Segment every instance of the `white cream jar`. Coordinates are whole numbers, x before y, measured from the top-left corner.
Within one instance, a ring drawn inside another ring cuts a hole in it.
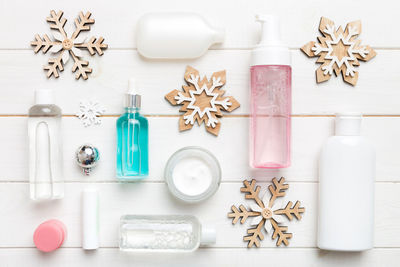
[[[200,202],[210,197],[215,193],[219,186],[221,178],[221,170],[217,159],[208,151],[199,147],[186,147],[179,150],[172,155],[168,161],[165,168],[165,178],[170,192],[177,198],[186,202]]]

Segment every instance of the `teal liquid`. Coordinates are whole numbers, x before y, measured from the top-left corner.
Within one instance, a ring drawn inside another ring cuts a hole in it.
[[[148,176],[148,123],[147,119],[139,114],[139,108],[125,108],[126,112],[117,120],[117,178],[124,180],[138,180]]]

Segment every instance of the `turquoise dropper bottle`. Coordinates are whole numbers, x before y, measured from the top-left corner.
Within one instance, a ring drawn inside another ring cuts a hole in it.
[[[148,176],[148,120],[140,114],[141,102],[141,96],[137,90],[134,79],[130,79],[128,85],[128,90],[125,96],[125,113],[119,117],[116,124],[117,130],[117,178],[121,180],[139,180]]]

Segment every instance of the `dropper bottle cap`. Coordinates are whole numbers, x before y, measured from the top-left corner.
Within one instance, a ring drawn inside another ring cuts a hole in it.
[[[291,65],[291,58],[289,48],[285,45],[281,39],[280,32],[280,26],[279,17],[274,15],[256,15],[256,21],[260,22],[262,26],[261,38],[259,43],[252,52],[252,66],[257,65]]]
[[[128,89],[125,98],[125,107],[132,108],[140,108],[141,106],[141,96],[138,92],[136,85],[136,82],[134,78],[130,78],[128,81]]]

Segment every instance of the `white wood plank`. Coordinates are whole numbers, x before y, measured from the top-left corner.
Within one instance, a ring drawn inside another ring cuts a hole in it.
[[[71,70],[73,64],[69,62],[60,78],[48,80],[42,68],[47,62],[47,56],[36,55],[31,51],[20,51],[9,50],[0,52],[0,86],[2,93],[0,100],[0,114],[25,114],[34,101],[34,90],[38,88],[51,88],[55,90],[58,102],[65,114],[75,114],[78,110],[80,100],[94,99],[100,101],[106,108],[107,114],[120,114],[123,109],[123,98],[126,90],[128,77],[135,76],[142,92],[143,110],[144,114],[168,114],[177,115],[179,108],[171,106],[163,97],[173,89],[179,89],[184,84],[183,75],[187,65],[191,65],[201,71],[202,75],[210,76],[212,72],[227,69],[227,95],[233,95],[241,103],[241,107],[233,112],[234,115],[249,114],[249,74],[250,54],[248,50],[211,51],[205,56],[195,60],[183,61],[149,61],[142,58],[133,50],[110,50],[100,58],[91,58],[90,62],[93,72],[88,81],[76,81]],[[399,84],[400,78],[395,64],[400,60],[400,50],[378,50],[378,56],[368,63],[361,65],[358,85],[354,87],[344,84],[341,77],[332,77],[330,81],[318,85],[315,81],[315,74],[316,64],[299,51],[293,50],[293,114],[332,114],[336,112],[353,111],[362,112],[368,114],[400,114],[398,103],[400,96]]]
[[[222,170],[222,180],[227,181],[241,181],[244,177],[267,178],[284,176],[291,181],[318,181],[317,167],[319,152],[326,139],[333,134],[333,127],[334,123],[332,117],[293,117],[292,158],[292,166],[286,169],[276,170],[252,170],[248,164],[248,118],[235,118],[231,117],[223,118],[220,136],[216,138],[205,131],[204,126],[200,127],[196,126],[191,131],[178,133],[178,117],[149,117],[150,131],[150,174],[146,181],[164,181],[163,174],[165,165],[169,157],[180,148],[193,145],[203,147],[211,151],[219,160]],[[63,121],[64,137],[64,172],[66,181],[82,181],[86,182],[101,181],[116,181],[115,174],[115,157],[116,137],[115,122],[116,118],[104,117],[102,125],[85,128],[77,118],[65,117]],[[400,169],[398,151],[400,151],[400,117],[369,117],[364,119],[363,132],[375,146],[377,151],[377,181],[400,181]],[[3,153],[0,153],[0,181],[28,181],[27,134],[27,118],[16,117],[2,118],[0,120],[1,134],[0,143]],[[75,162],[74,154],[76,149],[85,142],[93,143],[100,149],[101,159],[99,164],[89,177],[84,177]]]
[[[0,256],[3,266],[7,267],[22,266],[29,262],[31,266],[51,267],[56,266],[80,267],[93,266],[101,267],[116,266],[124,267],[137,266],[240,266],[264,266],[268,264],[283,267],[308,267],[312,266],[325,267],[350,266],[355,267],[384,267],[391,266],[400,260],[400,249],[375,249],[360,253],[349,253],[331,252],[305,248],[295,249],[288,248],[284,249],[267,249],[263,248],[255,249],[201,249],[193,253],[175,254],[130,253],[124,253],[115,248],[106,249],[102,249],[92,252],[85,252],[79,248],[67,249],[61,249],[50,254],[44,254],[32,248],[26,248],[24,249],[0,249]]]
[[[325,16],[342,25],[361,18],[363,25],[361,39],[367,44],[377,47],[400,47],[400,38],[398,34],[390,34],[389,28],[398,28],[400,25],[397,19],[399,3],[394,0],[383,0],[378,4],[374,2],[337,0],[334,5],[330,5],[325,2],[312,0],[302,1],[267,1],[263,0],[251,1],[242,0],[233,2],[228,0],[218,1],[209,0],[200,2],[193,0],[186,1],[182,0],[159,1],[155,0],[137,1],[124,1],[120,0],[114,2],[93,0],[87,1],[71,0],[67,2],[42,1],[38,4],[21,0],[15,1],[2,1],[0,11],[0,25],[8,25],[1,28],[3,38],[0,44],[0,48],[28,48],[31,40],[36,33],[48,33],[49,29],[45,21],[51,9],[64,11],[69,23],[73,22],[79,11],[91,11],[96,21],[91,34],[104,36],[111,48],[135,48],[135,31],[136,23],[140,16],[147,12],[168,11],[192,11],[203,15],[213,25],[226,28],[226,40],[223,46],[219,46],[215,48],[250,48],[258,42],[260,30],[260,26],[254,21],[254,15],[260,13],[270,13],[279,15],[282,19],[282,37],[292,47],[299,47],[316,38],[320,17]]]
[[[63,247],[81,247],[81,241],[81,190],[86,187],[95,187],[99,189],[100,199],[100,247],[118,247],[118,229],[120,216],[126,214],[192,214],[198,217],[203,224],[215,226],[217,231],[217,243],[211,247],[228,248],[236,247],[243,248],[247,246],[243,238],[249,224],[233,226],[226,213],[230,212],[231,205],[250,204],[250,200],[246,201],[240,191],[241,183],[222,183],[216,194],[205,202],[195,205],[188,205],[173,198],[164,183],[131,183],[125,184],[105,183],[93,184],[71,183],[66,184],[65,196],[63,200],[44,203],[39,203],[29,200],[29,186],[25,183],[0,183],[0,216],[2,220],[2,226],[0,230],[0,247],[33,247],[32,235],[36,227],[45,220],[55,218],[59,219],[65,223],[68,229],[68,237]],[[400,192],[400,183],[376,183],[375,236],[374,247],[400,247],[400,222],[400,200],[398,196]],[[316,247],[317,211],[317,183],[291,183],[285,199],[295,201],[300,200],[306,211],[301,221],[288,222],[289,230],[294,234],[290,242],[291,248]],[[261,243],[263,247],[275,247],[275,242],[267,235]],[[268,183],[259,183],[262,187],[262,195],[267,189]]]

